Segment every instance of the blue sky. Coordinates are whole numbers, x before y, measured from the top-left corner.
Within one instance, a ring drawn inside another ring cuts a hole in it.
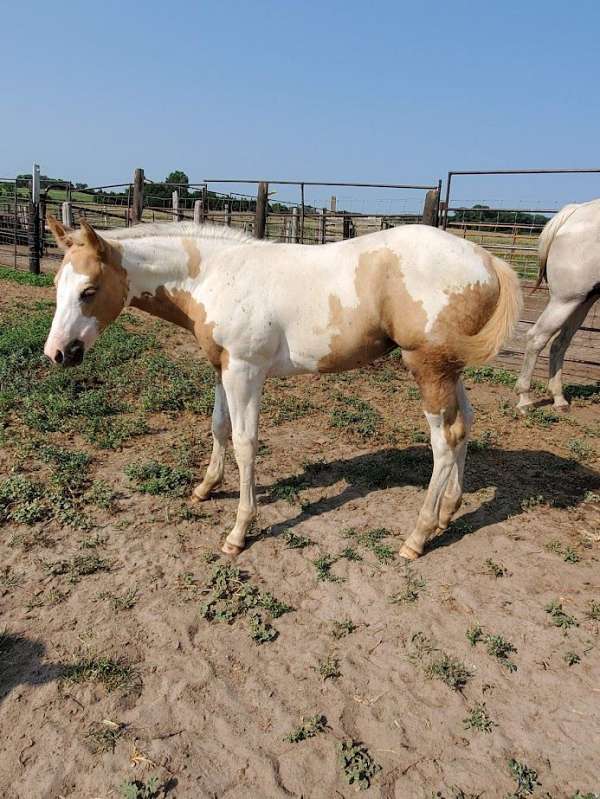
[[[600,165],[600,3],[583,0],[568,5],[563,2],[405,2],[337,0],[326,2],[239,2],[134,2],[33,2],[3,4],[0,177],[30,171],[34,159],[45,173],[97,185],[128,180],[134,167],[143,166],[149,178],[160,179],[173,168],[183,168],[193,181],[208,177],[259,177],[429,183],[453,169]],[[600,178],[552,178],[457,183],[457,200],[548,204],[600,195]]]

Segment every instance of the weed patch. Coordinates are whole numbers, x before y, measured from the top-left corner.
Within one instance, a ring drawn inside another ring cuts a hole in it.
[[[380,428],[382,421],[380,414],[368,403],[356,397],[338,394],[336,400],[340,407],[334,408],[330,417],[330,426],[339,429],[347,429],[365,439],[371,438],[377,434]]]
[[[303,718],[301,725],[287,735],[284,740],[291,743],[297,743],[313,737],[327,729],[327,720],[324,715],[318,714],[308,718]]]
[[[96,682],[102,684],[110,692],[131,687],[138,679],[135,669],[123,660],[117,660],[105,657],[91,657],[82,659],[64,668],[61,677],[63,681],[70,683]]]
[[[549,614],[552,624],[564,630],[566,630],[574,626],[578,626],[578,623],[574,617],[565,612],[562,605],[559,601],[553,600],[545,607],[545,611]]]
[[[339,763],[345,778],[350,785],[355,785],[361,790],[365,790],[369,788],[374,777],[381,770],[381,766],[374,761],[367,749],[362,743],[350,739],[340,742],[338,750]]]
[[[144,463],[132,464],[125,468],[125,473],[136,486],[141,493],[147,493],[153,495],[183,496],[192,483],[192,473],[188,470],[176,469],[165,464],[161,464],[155,461],[148,461]]]
[[[476,646],[480,641],[485,644],[487,653],[491,656],[496,658],[509,672],[513,672],[517,670],[517,666],[509,659],[509,655],[517,653],[517,649],[509,642],[500,635],[495,635],[485,632],[479,625],[475,625],[467,630],[466,636],[472,646]]]
[[[474,730],[485,733],[490,733],[496,725],[489,716],[485,703],[476,703],[473,707],[469,709],[468,715],[463,720],[463,725],[466,730]]]
[[[209,595],[208,601],[201,607],[201,615],[209,621],[223,621],[230,624],[240,617],[249,616],[249,635],[257,643],[264,643],[274,640],[278,633],[263,616],[260,611],[266,611],[270,618],[278,618],[293,609],[281,602],[268,592],[261,592],[258,587],[249,582],[246,576],[242,574],[239,568],[226,564],[222,564],[215,567],[209,581],[206,591]]]

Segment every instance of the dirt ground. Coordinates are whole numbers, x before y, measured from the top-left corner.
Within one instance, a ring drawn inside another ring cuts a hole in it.
[[[123,392],[146,426],[109,445],[81,410],[63,415],[53,428],[35,399],[1,386],[8,397],[1,422],[0,493],[5,509],[0,525],[0,796],[10,799],[153,797],[252,799],[351,797],[359,787],[372,797],[574,797],[600,792],[600,543],[599,388],[574,387],[572,413],[558,417],[543,409],[525,421],[515,415],[509,374],[489,369],[477,372],[465,381],[477,416],[467,465],[465,501],[456,522],[409,568],[396,555],[415,520],[430,476],[431,458],[417,390],[394,357],[351,374],[269,381],[264,401],[258,469],[260,516],[248,547],[233,565],[219,556],[219,546],[235,517],[238,475],[229,455],[224,485],[208,503],[192,507],[186,499],[207,463],[211,444],[208,408],[167,400],[143,401],[125,379],[108,393]],[[51,313],[52,290],[0,282],[0,333],[38,314]],[[189,335],[137,313],[127,316],[125,331],[156,336],[151,352],[163,352],[175,365],[173,382],[194,351]],[[27,368],[42,381],[52,370],[30,352]],[[102,390],[107,363],[76,400]],[[339,751],[344,742],[358,743],[343,766]],[[142,472],[148,461],[165,465],[170,471]],[[64,452],[85,453],[86,461],[65,460]],[[130,376],[146,356],[127,361]]]

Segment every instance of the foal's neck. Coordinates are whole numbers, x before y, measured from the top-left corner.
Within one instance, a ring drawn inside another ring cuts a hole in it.
[[[145,239],[132,239],[121,242],[122,252],[122,263],[128,275],[129,287],[128,304],[187,329],[193,329],[194,324],[192,311],[193,295],[201,285],[201,262],[206,263],[211,249],[200,238],[157,237]]]

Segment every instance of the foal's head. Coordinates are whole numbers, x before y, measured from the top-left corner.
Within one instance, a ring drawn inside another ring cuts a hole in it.
[[[81,363],[84,355],[107,325],[117,317],[125,305],[128,288],[127,275],[121,264],[121,252],[117,243],[111,243],[100,237],[86,221],[82,219],[79,231],[68,230],[53,217],[48,217],[48,224],[59,246],[64,252],[63,262],[55,280],[57,291],[56,309],[52,325],[44,349],[45,354],[55,363],[64,366],[72,366]]]

